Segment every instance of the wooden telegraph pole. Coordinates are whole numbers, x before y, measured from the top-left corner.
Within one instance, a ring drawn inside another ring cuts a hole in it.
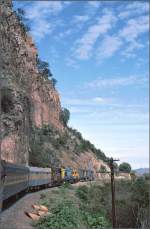
[[[2,175],[2,171],[1,158],[1,125],[2,127],[1,122],[1,77],[0,80],[0,212],[1,214],[2,204],[2,180],[1,182],[2,178],[1,180]],[[1,50],[0,53],[0,72],[2,68],[1,63]],[[2,43],[2,39],[0,35],[0,47]],[[1,24],[2,19],[0,17],[0,26]],[[1,216],[0,219],[1,221]]]
[[[110,174],[111,178],[111,188],[112,204],[112,225],[113,229],[116,228],[117,228],[116,214],[115,201],[115,185],[114,172],[115,174],[114,167],[114,163],[115,161],[119,161],[119,159],[115,159],[111,158],[106,161],[107,162],[108,162],[110,168],[110,172],[104,171],[102,171],[99,173]]]
[[[111,172],[111,187],[112,203],[112,224],[113,228],[117,228],[116,215],[115,200],[115,187],[114,172],[114,162],[116,161],[120,161],[117,159],[110,158],[109,162],[109,166],[111,171],[110,174]]]
[[[0,211],[1,213],[2,205],[2,178],[1,180],[2,176],[2,172],[1,157],[1,80],[0,82]]]

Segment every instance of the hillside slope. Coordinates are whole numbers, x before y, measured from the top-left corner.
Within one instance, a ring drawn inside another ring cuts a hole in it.
[[[20,19],[18,13],[12,11],[12,7],[11,0],[3,1],[3,2],[0,6],[1,21],[0,22],[0,34],[1,32],[0,45],[1,49],[0,56],[1,62],[0,68],[1,76],[0,80],[1,84],[1,90],[2,112],[1,116],[2,122],[2,142],[1,147],[2,155],[2,159],[20,164],[29,164],[37,166],[71,166],[75,168],[94,168],[95,172],[100,169],[100,165],[104,165],[108,168],[107,164],[102,161],[107,158],[101,150],[97,150],[89,141],[85,141],[79,132],[70,128],[64,123],[62,118],[63,110],[60,102],[59,95],[53,83],[53,78],[47,77],[44,72],[41,72],[39,66],[39,60],[37,50],[32,40],[31,36],[27,33],[26,28]],[[45,62],[40,61],[40,65],[45,64]],[[50,70],[46,68],[47,72],[50,73]]]

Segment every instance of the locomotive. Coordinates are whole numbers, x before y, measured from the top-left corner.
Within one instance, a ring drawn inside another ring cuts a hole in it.
[[[0,198],[4,201],[24,191],[37,190],[41,188],[52,187],[58,186],[64,183],[65,182],[74,183],[80,181],[90,181],[94,180],[94,174],[92,170],[84,170],[82,169],[76,170],[69,167],[65,168],[45,168],[26,166],[13,164],[5,161],[2,161],[1,182],[3,191],[0,195],[2,195]]]

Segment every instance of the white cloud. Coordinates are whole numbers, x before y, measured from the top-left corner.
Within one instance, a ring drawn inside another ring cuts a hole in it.
[[[77,15],[73,17],[73,22],[76,23],[80,23],[85,22],[89,20],[89,16],[87,15]]]
[[[93,45],[94,47],[95,43],[100,36],[105,34],[107,31],[111,29],[113,25],[116,21],[116,19],[112,12],[111,11],[107,11],[104,15],[97,20],[97,23],[89,27],[87,31],[83,36],[82,38],[77,41],[77,47],[75,51],[76,55],[76,58],[81,59],[88,59],[91,55],[92,49],[93,51]]]
[[[127,58],[133,57],[137,56],[136,55],[134,51],[139,49],[144,48],[144,45],[134,40],[130,42],[126,48],[122,51],[122,55]]]
[[[108,78],[106,79],[102,78],[98,78],[98,79],[91,82],[87,84],[87,87],[95,88],[108,87],[124,86],[135,85],[142,85],[148,82],[148,78],[146,77],[132,76],[128,76],[130,77],[124,77]]]
[[[55,16],[60,12],[62,11],[63,7],[64,7],[63,2],[59,1],[41,1],[39,2],[35,2],[26,9],[26,17],[30,20],[32,21],[31,28],[31,32],[34,37],[34,38],[38,40],[42,38],[46,35],[51,33],[54,29],[56,25],[56,22],[53,21],[53,23],[49,21],[49,15],[51,14]]]
[[[43,1],[41,2],[37,2],[32,5],[32,7],[28,8],[27,12],[26,13],[28,18],[31,19],[37,19],[42,17],[42,18],[47,16],[47,14],[52,13],[52,14],[56,14],[60,12],[63,8],[63,6],[62,2],[58,1]]]
[[[62,103],[68,105],[75,105],[90,106],[101,105],[108,104],[110,103],[112,99],[110,98],[94,97],[95,98],[83,99],[78,98],[80,99],[68,98],[62,98]]]
[[[105,101],[104,98],[100,97],[96,97],[92,100],[99,103],[103,103]]]
[[[32,27],[32,31],[31,32],[34,38],[40,39],[44,37],[45,35],[49,34],[53,31],[54,27],[53,25],[49,23],[45,20],[43,19],[41,19],[37,21],[36,24],[35,23]]]
[[[71,29],[69,29],[63,32],[61,32],[58,34],[59,35],[55,37],[58,39],[63,38],[72,34],[73,32],[73,30]]]
[[[66,66],[73,67],[74,69],[78,69],[79,67],[75,60],[74,59],[70,57],[71,58],[67,57],[69,58],[66,58],[65,63],[66,61]]]
[[[88,0],[88,4],[92,7],[97,8],[100,6],[101,2],[97,1],[91,1],[93,0],[89,1]]]
[[[111,57],[119,50],[119,54],[123,55],[126,58],[134,57],[137,50],[145,46],[137,40],[140,36],[148,31],[149,27],[148,15],[141,15],[128,20],[123,28],[119,30],[117,28],[115,34],[109,35],[108,33],[111,29],[117,22],[117,18],[114,13],[105,8],[101,16],[94,25],[91,25],[81,38],[77,40],[75,44],[74,55],[77,59],[86,60],[93,56],[94,52],[96,53],[97,60],[101,62],[103,59]],[[147,13],[147,4],[141,4],[137,3],[132,4],[128,4],[126,8],[125,8],[128,13],[131,10],[135,10],[139,12],[140,8],[143,13]],[[97,50],[93,49],[98,39],[100,44]],[[106,34],[102,41],[99,39]],[[124,46],[123,51],[119,48],[122,47]]]
[[[134,41],[132,40],[137,39],[138,36],[148,31],[149,27],[149,19],[148,15],[146,16],[141,16],[137,18],[128,20],[127,24],[119,33],[119,35],[123,38],[128,41]]]
[[[142,34],[148,31],[149,27],[149,25],[148,16],[141,16],[133,19],[128,20],[125,26],[118,32],[114,35],[111,36],[107,35],[100,43],[97,54],[96,55],[98,62],[101,62],[103,59],[108,58],[114,55],[118,50],[122,52],[118,52],[126,58],[136,57],[136,52],[137,50],[145,47],[145,45],[141,43],[137,40]],[[123,49],[122,50],[119,48],[123,47]]]
[[[143,13],[147,13],[149,9],[149,3],[147,2],[135,2],[131,3],[127,4],[127,5],[118,16],[121,18],[119,19],[126,19],[130,17],[133,17],[135,15],[142,15]]]
[[[97,54],[97,58],[99,61],[104,59],[105,58],[111,57],[121,46],[122,45],[122,41],[119,37],[111,36],[106,36],[101,43],[98,49]]]
[[[128,20],[125,27],[123,27],[119,32],[118,31],[114,37],[114,35],[110,36],[106,36],[100,45],[98,51],[97,57],[98,61],[102,61],[104,58],[108,58],[114,55],[118,50],[121,51],[120,48],[124,46],[123,51],[119,53],[122,55],[126,58],[135,57],[136,55],[136,51],[139,49],[144,48],[144,45],[138,41],[137,40],[141,35],[147,32],[148,32],[149,26],[148,16],[144,15],[146,16],[140,16],[133,19]]]
[[[84,108],[79,107],[81,108],[73,106],[72,106],[70,108],[69,106],[69,111],[70,111],[72,115],[73,113],[80,114],[86,114],[91,113],[91,109],[88,109],[84,107]]]

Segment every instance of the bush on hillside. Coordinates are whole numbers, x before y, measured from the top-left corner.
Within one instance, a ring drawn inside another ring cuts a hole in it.
[[[52,76],[52,74],[49,68],[49,66],[48,62],[44,61],[42,61],[38,56],[37,59],[37,67],[40,74],[44,77],[46,78],[44,79],[50,79]]]
[[[77,197],[78,197],[83,201],[87,201],[88,197],[88,192],[89,190],[87,186],[83,185],[84,186],[79,186],[76,191],[76,193]]]
[[[119,165],[119,170],[120,172],[129,173],[131,172],[131,165],[128,163],[124,162]]]
[[[53,210],[52,214],[46,217],[42,218],[41,219],[36,225],[37,228],[41,229],[45,228],[54,229],[78,229],[80,224],[81,218],[81,216],[79,210],[73,202],[66,200],[68,201],[64,201],[57,205]]]
[[[64,126],[67,126],[68,122],[70,118],[70,112],[67,108],[63,108],[60,113],[60,121],[62,122]]]
[[[56,87],[57,81],[54,77],[53,79],[52,77],[51,82],[54,88]]]

